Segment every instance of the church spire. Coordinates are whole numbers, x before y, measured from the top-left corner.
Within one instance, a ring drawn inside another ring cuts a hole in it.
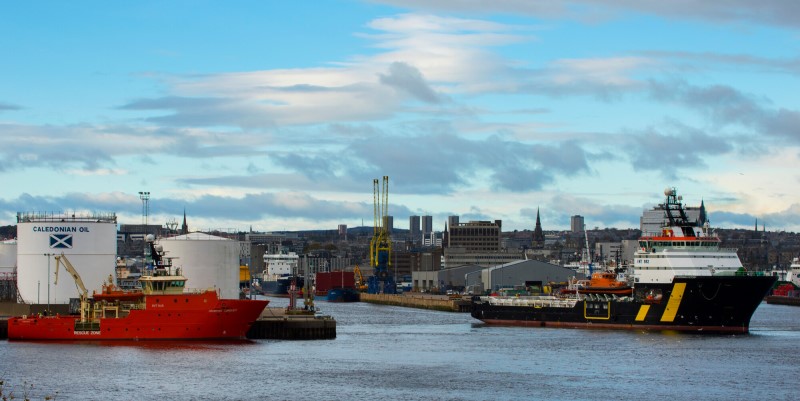
[[[533,246],[540,248],[544,246],[545,239],[541,225],[539,208],[537,207],[536,223],[533,235]]]
[[[700,211],[699,214],[698,218],[698,222],[701,226],[706,224],[708,220],[708,219],[706,211],[704,204],[704,200],[701,199]]]
[[[188,234],[188,228],[186,216],[186,211],[184,207],[184,209],[183,222],[181,230],[182,232],[182,234]]]

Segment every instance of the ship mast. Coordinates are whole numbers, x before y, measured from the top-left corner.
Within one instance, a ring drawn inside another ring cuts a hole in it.
[[[591,258],[588,240],[588,232],[586,228],[586,225],[584,224],[585,243],[586,253],[586,260],[588,265],[589,271],[589,278],[591,278],[593,273],[593,266]]]

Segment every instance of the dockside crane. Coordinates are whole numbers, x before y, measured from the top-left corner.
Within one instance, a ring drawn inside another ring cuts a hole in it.
[[[88,292],[80,276],[76,270],[63,252],[61,254],[55,256],[56,263],[55,268],[55,285],[58,285],[58,278],[59,266],[63,263],[64,267],[72,277],[79,291],[80,303],[80,322],[86,322],[89,312],[88,303],[89,305],[88,296]]]
[[[383,293],[388,294],[395,294],[397,290],[394,278],[389,272],[391,265],[391,240],[387,225],[388,219],[388,176],[383,176],[382,189],[378,179],[373,179],[374,217],[374,224],[373,237],[370,243],[370,262],[373,269],[373,275],[368,278],[368,285],[367,292],[371,294]]]

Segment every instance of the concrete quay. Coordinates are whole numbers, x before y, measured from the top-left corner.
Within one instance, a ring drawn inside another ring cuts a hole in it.
[[[273,308],[267,307],[252,326],[246,335],[248,339],[271,339],[294,340],[305,340],[336,339],[336,320],[329,316],[316,316],[312,314],[299,314],[287,313],[286,308]]]
[[[361,302],[425,309],[454,312],[470,312],[471,302],[462,298],[452,298],[447,295],[436,295],[416,293],[392,294],[373,294],[361,293]]]

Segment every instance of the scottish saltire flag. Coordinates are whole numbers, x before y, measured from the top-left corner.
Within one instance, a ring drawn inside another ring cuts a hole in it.
[[[50,234],[50,248],[65,248],[70,249],[74,246],[72,244],[73,234]]]

